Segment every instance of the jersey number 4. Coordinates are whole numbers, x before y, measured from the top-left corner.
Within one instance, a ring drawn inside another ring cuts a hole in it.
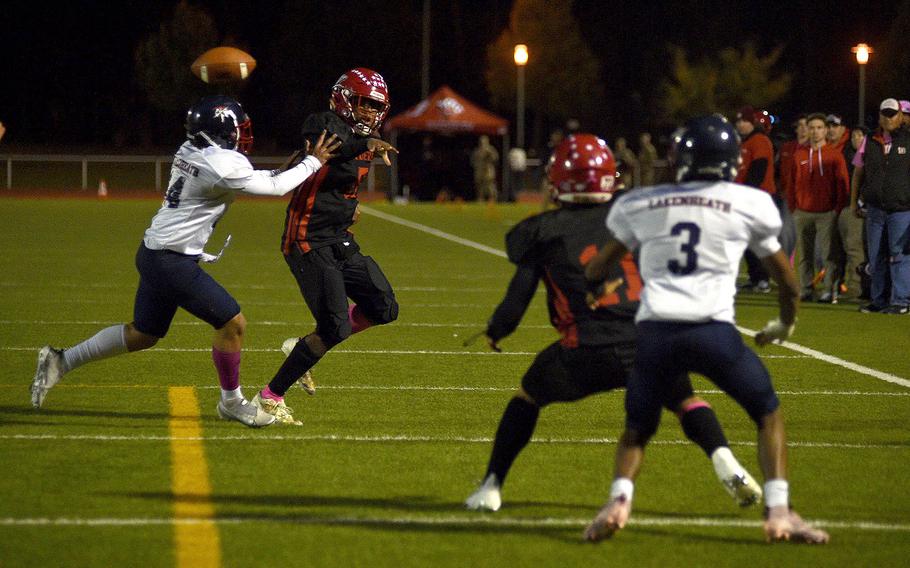
[[[181,176],[168,188],[164,200],[168,208],[178,208],[184,184],[186,180],[185,177]]]
[[[686,232],[687,238],[680,246],[680,252],[685,255],[684,265],[679,259],[673,259],[669,260],[667,265],[669,270],[674,274],[679,275],[689,275],[697,269],[698,259],[698,254],[695,249],[700,240],[700,228],[696,224],[689,222],[680,222],[673,226],[671,230],[671,236],[680,236]]]

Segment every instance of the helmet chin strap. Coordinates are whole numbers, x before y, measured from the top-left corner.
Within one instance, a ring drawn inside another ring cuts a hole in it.
[[[209,136],[203,131],[201,131],[197,134],[200,136],[209,143],[209,145],[217,147],[222,147],[217,143]],[[236,144],[234,148],[235,150],[236,148]]]

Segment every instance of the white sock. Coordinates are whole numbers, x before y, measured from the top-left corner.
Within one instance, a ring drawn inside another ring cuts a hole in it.
[[[764,498],[766,506],[770,508],[789,505],[789,492],[788,481],[784,479],[770,479],[765,482],[764,489]]]
[[[121,354],[127,351],[125,336],[126,325],[118,324],[101,330],[93,336],[72,347],[65,350],[63,354],[64,372],[68,372],[90,362]]]
[[[232,390],[221,389],[221,398],[223,402],[229,402],[241,400],[243,399],[243,395],[240,387]]]
[[[728,447],[719,447],[712,453],[711,458],[717,477],[722,481],[726,480],[735,475],[742,473],[745,469],[739,463]]]
[[[621,495],[625,495],[630,504],[632,499],[634,490],[634,484],[632,480],[628,478],[616,478],[611,485],[610,498],[612,499]]]

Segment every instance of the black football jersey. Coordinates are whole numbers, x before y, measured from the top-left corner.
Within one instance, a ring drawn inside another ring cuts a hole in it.
[[[634,260],[630,254],[610,270],[609,280],[622,278],[622,284],[615,291],[600,298],[597,309],[592,311],[586,302],[587,289],[584,274],[585,266],[611,237],[605,225],[605,220],[612,202],[593,206],[564,205],[558,209],[540,214],[522,221],[507,234],[506,241],[509,260],[520,267],[516,275],[533,271],[546,286],[548,309],[551,323],[562,335],[562,345],[570,348],[582,345],[602,345],[633,341],[635,336],[634,318],[642,285]],[[526,304],[519,310],[505,306],[495,312],[489,330],[514,328],[517,322],[496,321],[497,315],[505,319],[518,313],[519,320]],[[511,292],[512,287],[503,303],[511,301],[530,301],[530,296]]]
[[[326,138],[334,133],[342,142],[338,155],[331,160],[294,190],[287,208],[285,228],[282,238],[282,251],[287,255],[295,245],[304,253],[312,249],[350,239],[349,227],[352,223],[360,184],[369,171],[373,153],[367,150],[367,138],[355,134],[349,125],[332,111],[327,111],[310,115],[305,119],[302,131],[304,140],[314,146],[322,131],[326,129]]]

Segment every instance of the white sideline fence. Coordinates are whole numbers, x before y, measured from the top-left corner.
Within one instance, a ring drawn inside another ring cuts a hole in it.
[[[86,154],[1,154],[0,159],[6,163],[6,178],[5,189],[12,189],[14,177],[14,163],[81,163],[81,189],[86,191],[89,187],[89,164],[122,164],[153,165],[154,169],[154,189],[160,192],[164,191],[164,185],[169,175],[169,171],[174,155],[118,155]],[[286,160],[287,156],[252,156],[251,160],[255,167],[263,168],[280,166]],[[375,179],[374,174],[375,168],[371,168],[367,181],[367,192],[372,194],[375,190]],[[382,163],[382,160],[377,158],[373,164]]]

